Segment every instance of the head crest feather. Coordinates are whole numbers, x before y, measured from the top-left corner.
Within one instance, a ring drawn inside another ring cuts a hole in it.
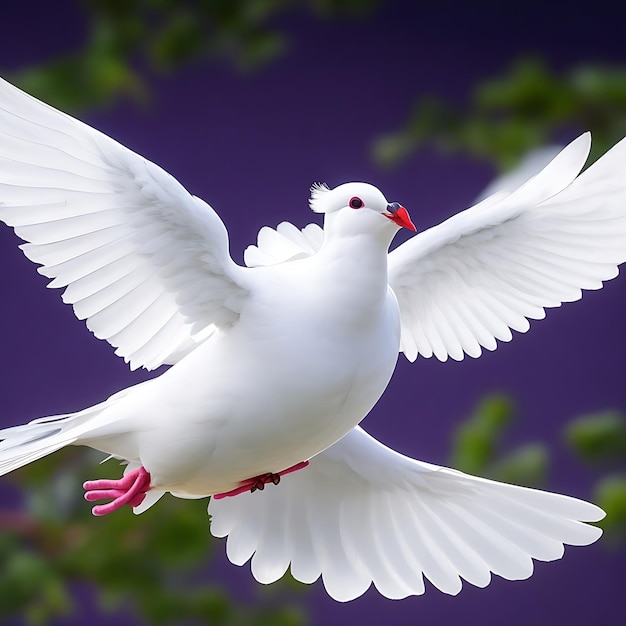
[[[312,211],[320,213],[324,212],[323,201],[324,194],[331,190],[325,183],[320,183],[316,182],[311,186],[310,190],[311,196],[309,201],[309,205]]]

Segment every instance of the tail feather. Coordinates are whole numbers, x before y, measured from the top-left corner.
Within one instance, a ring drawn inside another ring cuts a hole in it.
[[[21,426],[12,427],[0,430],[0,471],[0,475],[3,475],[50,454],[74,442],[77,437],[72,432],[71,424],[75,421],[76,414],[69,414],[40,419]]]
[[[85,430],[83,426],[86,420],[101,412],[105,403],[74,413],[40,418],[23,425],[0,429],[0,476],[8,473],[76,442]]]
[[[105,410],[125,397],[133,390],[151,381],[145,381],[132,387],[127,388],[111,396],[103,402],[74,413],[43,417],[22,425],[0,429],[0,476],[1,476],[50,454],[66,446],[74,444],[92,446],[94,434],[98,429],[111,424],[117,420],[119,414]]]
[[[32,443],[38,439],[48,437],[62,431],[62,426],[57,423],[62,421],[70,415],[61,415],[55,416],[55,420],[47,423],[40,423],[39,419],[24,425],[16,426],[0,430],[0,450],[5,450],[23,444]]]

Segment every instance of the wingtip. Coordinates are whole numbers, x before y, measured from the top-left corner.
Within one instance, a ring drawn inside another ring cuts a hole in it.
[[[588,154],[590,152],[592,143],[592,136],[591,131],[587,130],[578,137],[571,142],[571,144],[580,143],[581,147],[585,147]]]
[[[581,521],[586,522],[590,522],[594,523],[602,520],[606,517],[606,513],[603,509],[598,506],[594,504],[589,502],[585,502],[586,506],[587,505],[584,517],[581,517]]]
[[[591,131],[587,130],[573,140],[568,144],[565,147],[560,154],[566,153],[577,153],[578,157],[576,161],[582,162],[581,168],[587,160],[590,152],[591,151],[592,139]],[[559,156],[557,154],[556,160]]]

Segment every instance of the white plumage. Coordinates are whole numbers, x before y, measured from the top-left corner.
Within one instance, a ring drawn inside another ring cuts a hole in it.
[[[564,544],[586,545],[598,539],[601,530],[586,524],[603,518],[600,508],[574,498],[493,482],[407,458],[378,443],[357,426],[382,394],[393,372],[400,349],[410,361],[418,356],[460,359],[491,350],[545,315],[545,309],[580,298],[582,289],[599,289],[626,259],[626,141],[622,141],[580,176],[591,145],[588,133],[575,140],[535,176],[513,191],[501,191],[387,253],[399,226],[412,227],[405,209],[387,201],[379,190],[364,183],[312,188],[311,209],[324,214],[324,230],[312,224],[301,230],[288,223],[259,231],[258,245],[247,248],[243,268],[229,258],[227,229],[210,206],[192,195],[162,169],[87,126],[0,81],[0,217],[26,242],[22,248],[97,336],[108,341],[132,368],[172,365],[165,373],[75,414],[50,417],[0,431],[0,473],[6,473],[68,445],[87,445],[128,461],[127,478],[144,471],[146,498],[130,502],[138,513],[153,505],[164,492],[189,498],[228,493],[252,478],[281,473],[307,459],[311,463],[261,492],[210,500],[211,532],[226,537],[228,557],[238,565],[251,559],[253,576],[265,584],[280,578],[289,568],[296,579],[309,583],[321,576],[330,595],[341,602],[360,596],[372,583],[389,599],[424,593],[424,578],[446,593],[458,593],[462,579],[480,587],[489,584],[491,572],[513,580],[532,574],[532,560],[560,559]]]
[[[357,427],[337,443],[312,459],[309,467],[286,478],[277,489],[267,489],[262,497],[249,493],[210,502],[211,532],[218,537],[227,536],[227,555],[232,562],[241,565],[252,557],[252,572],[259,582],[270,583],[281,577],[291,563],[291,574],[301,582],[311,583],[321,575],[328,593],[338,601],[347,601],[362,595],[373,582],[380,593],[392,599],[424,593],[424,577],[443,592],[455,594],[461,590],[461,578],[481,588],[489,584],[492,572],[511,580],[528,578],[533,572],[532,558],[547,561],[563,556],[563,544],[586,545],[598,539],[602,531],[577,520],[594,521],[603,515],[596,506],[572,498],[473,477],[457,471],[414,460],[388,449]]]

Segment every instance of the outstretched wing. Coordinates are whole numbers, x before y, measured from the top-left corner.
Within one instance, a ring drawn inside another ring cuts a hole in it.
[[[618,265],[626,260],[626,139],[622,141],[578,177],[589,151],[590,135],[586,133],[570,144],[538,174],[512,193],[498,193],[407,241],[389,254],[389,282],[397,297],[401,314],[402,332],[401,349],[409,360],[414,361],[418,354],[427,357],[434,355],[443,361],[450,357],[460,361],[466,354],[478,358],[483,348],[494,350],[498,340],[509,341],[512,337],[511,330],[526,332],[530,320],[545,317],[545,308],[580,299],[583,289],[600,289],[603,282],[618,275]]]
[[[444,593],[457,594],[462,586],[461,578],[480,587],[488,585],[492,572],[508,579],[525,579],[533,573],[533,559],[551,561],[563,556],[563,544],[586,545],[598,539],[602,530],[581,522],[601,520],[605,513],[594,505],[565,496],[491,481],[410,459],[382,445],[358,427],[313,460],[307,468],[285,476],[278,487],[269,486],[261,493],[247,493],[210,502],[211,532],[215,537],[227,537],[227,556],[235,564],[242,565],[251,558],[252,573],[260,583],[270,583],[282,577],[289,566],[295,579],[310,584],[321,576],[328,593],[338,601],[347,601],[362,595],[373,582],[379,592],[390,599],[425,593],[424,577]]]
[[[175,362],[211,333],[217,326],[232,323],[238,316],[242,299],[246,293],[243,275],[246,270],[236,265],[229,256],[227,231],[212,207],[187,192],[170,174],[101,133],[27,95],[4,81],[0,81],[0,219],[14,228],[17,235],[29,243],[20,246],[28,258],[43,266],[37,271],[54,280],[48,286],[64,288],[63,298],[96,336],[112,344],[133,369],[141,366],[151,369]]]

